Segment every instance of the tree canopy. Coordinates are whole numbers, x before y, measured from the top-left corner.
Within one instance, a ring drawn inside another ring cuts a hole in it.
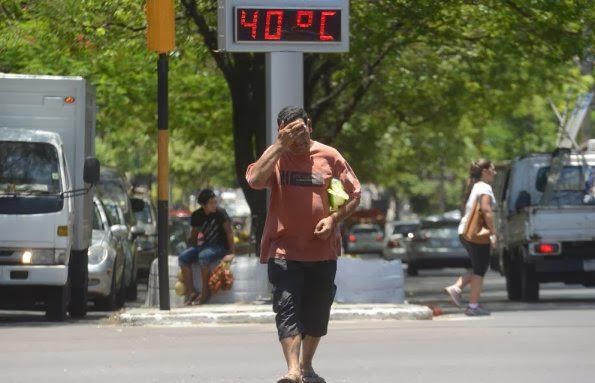
[[[592,54],[595,6],[591,0],[540,1],[494,0],[379,0],[371,2],[357,1],[350,2],[351,46],[347,54],[306,54],[304,58],[305,107],[314,120],[314,138],[340,148],[362,181],[391,187],[400,197],[414,197],[418,211],[429,211],[456,206],[469,160],[482,156],[501,161],[534,150],[552,150],[558,122],[550,107],[550,100],[560,109],[571,105],[578,92],[593,89]],[[0,72],[86,76],[96,87],[98,96],[98,151],[101,161],[132,174],[156,172],[156,56],[146,51],[143,3],[132,0],[67,0],[47,2],[20,0],[0,0]],[[216,0],[180,0],[176,7],[176,50],[170,54],[170,164],[172,183],[187,191],[210,185],[243,186],[253,210],[263,211],[263,195],[247,189],[242,176],[248,163],[254,161],[265,147],[264,54],[216,53]],[[446,180],[446,190],[439,191],[440,181]],[[448,196],[443,202],[438,194]]]

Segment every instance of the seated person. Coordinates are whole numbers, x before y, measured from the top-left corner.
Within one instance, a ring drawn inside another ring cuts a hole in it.
[[[186,290],[186,297],[184,303],[188,305],[196,305],[205,303],[211,296],[208,288],[209,270],[209,264],[220,260],[224,257],[232,259],[234,251],[234,241],[230,218],[225,210],[217,206],[217,200],[213,190],[205,189],[199,193],[198,200],[201,207],[192,213],[191,218],[192,229],[188,242],[190,247],[180,253],[178,257]],[[193,262],[198,262],[200,266],[201,280],[201,292],[196,291],[193,280],[192,267]]]

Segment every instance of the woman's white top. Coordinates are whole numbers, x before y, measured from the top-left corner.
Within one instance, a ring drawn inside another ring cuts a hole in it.
[[[465,213],[460,222],[458,229],[458,233],[459,235],[463,234],[468,219],[471,213],[471,211],[476,200],[478,198],[482,195],[489,195],[491,198],[492,206],[496,206],[496,200],[491,186],[483,181],[477,181],[474,185],[468,198],[466,202],[465,209]]]

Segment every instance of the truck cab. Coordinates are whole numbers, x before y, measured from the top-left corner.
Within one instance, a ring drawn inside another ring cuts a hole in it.
[[[557,174],[557,180],[548,198],[544,200],[544,195],[552,167],[552,154],[531,154],[500,165],[494,184],[494,190],[498,203],[495,213],[498,239],[492,262],[506,279],[508,297],[512,300],[535,301],[539,299],[539,284],[549,282],[563,282],[569,284],[595,285],[595,191],[594,186],[595,160],[595,140],[584,153],[573,153],[568,155]]]
[[[49,320],[64,320],[68,311],[72,317],[85,317],[87,309],[87,286],[88,282],[87,253],[91,239],[93,186],[99,179],[99,163],[94,157],[95,117],[95,99],[93,90],[82,77],[37,76],[0,74],[0,308],[32,309],[43,307]]]

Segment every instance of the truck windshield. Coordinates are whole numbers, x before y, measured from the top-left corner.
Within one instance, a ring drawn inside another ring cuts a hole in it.
[[[553,194],[551,205],[572,205],[595,204],[595,199],[594,176],[592,167],[572,166],[564,166],[561,172]],[[550,171],[550,167],[543,167],[538,170],[536,181],[536,189],[541,192],[545,191],[548,176]]]
[[[58,211],[62,209],[63,201],[60,197],[61,189],[59,163],[57,150],[52,144],[43,143],[1,141],[0,146],[0,213],[9,214],[31,214]]]

